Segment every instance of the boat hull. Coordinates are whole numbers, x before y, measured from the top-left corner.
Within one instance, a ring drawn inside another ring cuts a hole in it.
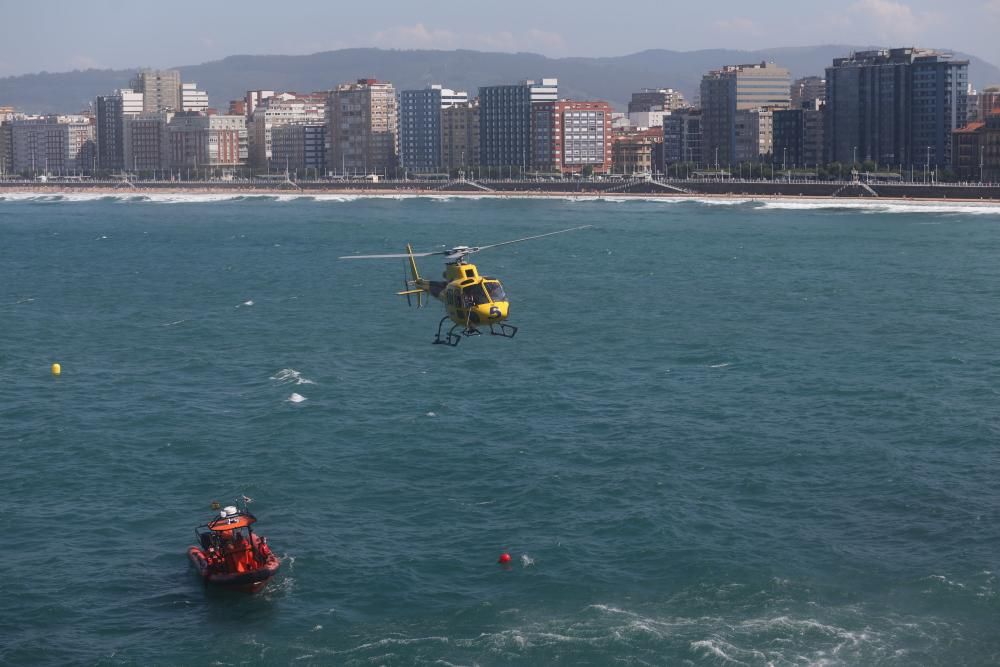
[[[276,573],[280,565],[280,560],[273,554],[269,554],[263,566],[258,568],[241,572],[211,572],[206,554],[198,546],[190,546],[187,553],[192,565],[206,584],[253,593],[260,591]]]

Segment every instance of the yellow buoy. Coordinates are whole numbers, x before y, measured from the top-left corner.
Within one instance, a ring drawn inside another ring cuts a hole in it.
[[[58,376],[61,375],[61,365],[58,363],[53,363],[51,367],[51,371],[54,376]]]

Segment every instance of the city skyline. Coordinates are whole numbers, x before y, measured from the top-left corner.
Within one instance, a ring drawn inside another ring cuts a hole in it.
[[[136,3],[143,8],[126,14],[117,4],[106,0],[91,3],[85,12],[62,0],[38,6],[17,5],[4,9],[5,24],[19,28],[5,35],[0,53],[0,78],[46,71],[186,66],[240,54],[298,55],[355,47],[402,49],[471,49],[500,52],[531,52],[553,57],[611,57],[652,49],[691,51],[716,48],[750,50],[836,43],[862,45],[919,44],[965,52],[997,65],[1000,61],[1000,47],[994,37],[1000,21],[1000,0],[955,0],[945,10],[933,0],[854,0],[841,7],[804,5],[786,0],[761,0],[753,5],[734,2],[676,7],[644,1],[631,4],[626,11],[610,12],[596,3],[554,1],[543,5],[515,0],[500,6],[480,6],[470,13],[468,5],[451,1],[417,5],[390,0],[377,6],[330,6],[317,2],[301,2],[294,12],[276,12],[266,3],[249,0],[236,12],[226,5],[203,5],[184,0],[169,4]]]

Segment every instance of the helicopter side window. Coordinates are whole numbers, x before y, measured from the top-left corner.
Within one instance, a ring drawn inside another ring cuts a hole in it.
[[[507,299],[506,295],[500,282],[498,281],[486,281],[484,284],[489,295],[492,301],[497,302],[506,301]]]

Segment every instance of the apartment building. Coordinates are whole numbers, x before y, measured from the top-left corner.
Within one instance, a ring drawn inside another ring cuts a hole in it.
[[[329,152],[327,158],[328,169],[336,173],[355,174],[394,174],[398,165],[398,116],[395,90],[392,84],[374,79],[359,79],[353,83],[339,85],[329,95],[327,108]]]
[[[929,168],[944,167],[950,162],[952,131],[964,125],[967,119],[968,61],[956,61],[948,54],[927,49],[899,48],[856,52],[847,57],[834,59],[833,65],[826,70],[827,96],[825,140],[827,161],[846,163],[867,160],[889,165],[924,165]]]
[[[703,150],[705,159],[709,164],[727,165],[738,160],[748,152],[746,137],[740,154],[737,154],[737,112],[755,109],[787,109],[790,103],[790,80],[789,71],[772,63],[763,63],[728,66],[710,72],[703,77],[701,87]],[[743,124],[752,123],[752,119],[743,118]]]
[[[480,165],[485,166],[518,166],[525,170],[531,165],[534,152],[532,138],[532,103],[558,101],[558,80],[554,78],[544,78],[539,81],[527,80],[519,84],[481,87],[479,91],[480,109]]]
[[[96,133],[93,125],[84,116],[52,115],[43,117],[8,121],[10,128],[10,171],[15,173],[32,174],[69,175],[76,173],[93,173],[97,167]]]
[[[420,90],[405,90],[400,92],[399,126],[400,162],[406,170],[418,172],[434,172],[440,170],[444,163],[442,148],[442,114],[444,109],[469,103],[467,92],[450,90],[436,83]]]
[[[585,101],[562,100],[553,102],[539,102],[532,105],[533,163],[534,169],[564,173],[579,173],[588,167],[595,173],[609,173],[612,165],[612,149],[611,106],[605,101]]]
[[[130,83],[130,89],[143,95],[143,112],[171,111],[175,112],[181,110],[181,85],[180,72],[176,70],[164,70],[142,69]]]
[[[445,170],[465,169],[479,165],[480,151],[480,112],[478,99],[462,104],[456,104],[441,110],[441,144],[442,166]]]

